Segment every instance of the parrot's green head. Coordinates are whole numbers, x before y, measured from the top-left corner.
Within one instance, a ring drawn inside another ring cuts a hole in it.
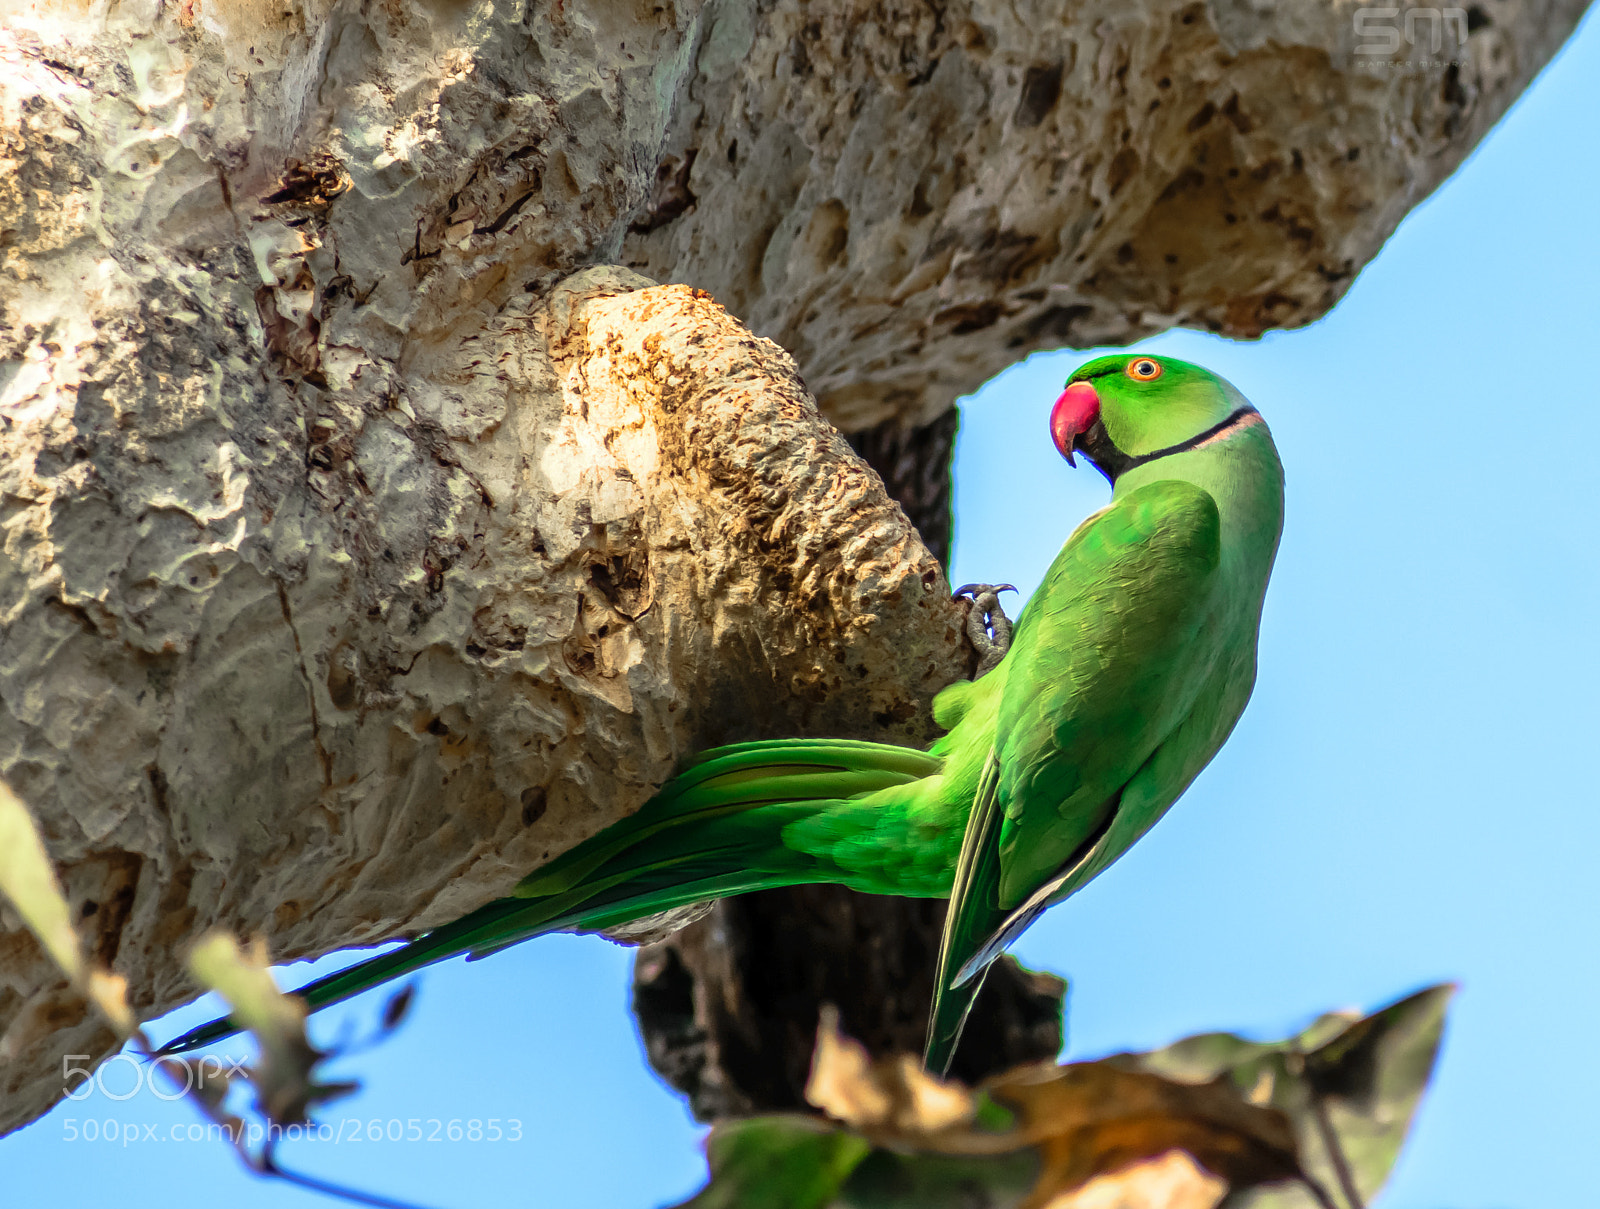
[[[1075,466],[1074,451],[1081,451],[1114,483],[1123,472],[1154,457],[1194,447],[1255,412],[1243,395],[1224,379],[1199,366],[1168,357],[1120,354],[1091,360],[1072,374],[1051,415],[1052,435],[1060,452]]]

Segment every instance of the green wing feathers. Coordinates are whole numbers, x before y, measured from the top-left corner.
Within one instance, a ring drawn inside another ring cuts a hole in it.
[[[460,953],[480,956],[551,931],[606,929],[688,903],[776,886],[837,880],[871,892],[939,896],[948,892],[950,866],[963,819],[938,822],[936,787],[941,758],[914,749],[863,742],[801,739],[740,744],[704,753],[636,813],[551,861],[518,884],[512,894],[402,947],[316,981],[296,991],[313,1012]],[[231,1021],[219,1019],[169,1044],[166,1051],[184,1053],[237,1032]],[[949,837],[941,860],[938,844],[922,843],[917,855],[906,852],[910,833],[931,831]]]
[[[1167,480],[1131,492],[1074,534],[1020,621],[1007,663],[1015,661],[999,704],[995,742],[1000,764],[1002,906],[1015,907],[1059,871],[1103,825],[1121,789],[1188,715],[1209,674],[1211,643],[1202,640],[1220,560],[1220,517],[1211,495],[1187,482]]]
[[[1081,886],[1086,856],[1099,855],[1125,785],[1184,717],[1200,685],[1188,671],[1192,641],[1205,616],[1206,586],[1220,563],[1220,518],[1213,497],[1187,482],[1161,481],[1129,494],[1085,522],[1070,538],[1017,623],[1011,649],[995,675],[1003,674],[992,751],[980,779],[961,848],[940,950],[924,1065],[935,1074],[947,1071],[987,965],[1048,905]]]

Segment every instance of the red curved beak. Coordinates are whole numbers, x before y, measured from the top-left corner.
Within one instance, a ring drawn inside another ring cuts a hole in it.
[[[1086,380],[1069,384],[1055,403],[1051,416],[1051,432],[1056,446],[1071,466],[1076,466],[1074,454],[1078,438],[1099,418],[1100,402],[1094,387]]]

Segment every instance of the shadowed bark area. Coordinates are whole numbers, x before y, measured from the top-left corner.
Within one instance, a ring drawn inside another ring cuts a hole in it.
[[[635,969],[634,1006],[650,1062],[663,1079],[686,1096],[696,1117],[706,1121],[770,1111],[802,1109],[821,1005],[837,1005],[842,1027],[876,1056],[921,1051],[945,902],[862,895],[834,886],[802,886],[723,900],[706,919],[639,953]],[[973,1012],[952,1073],[969,1084],[1023,1062],[1055,1057],[1063,1040],[1062,1005],[1065,983],[1052,975],[1029,972],[1007,956],[993,967]]]

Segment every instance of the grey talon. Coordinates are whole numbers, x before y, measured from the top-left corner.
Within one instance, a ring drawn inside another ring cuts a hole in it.
[[[953,593],[952,599],[957,599],[963,596],[970,596],[974,597],[978,594],[997,594],[1004,591],[1018,592],[1018,590],[1014,585],[1008,584],[990,585],[992,584],[970,583],[957,588]]]
[[[1014,585],[967,584],[956,590],[952,599],[970,598],[971,604],[966,616],[965,629],[970,642],[980,656],[974,679],[981,678],[999,664],[1009,648],[1012,635],[1012,623],[999,604],[998,593],[1005,591],[1017,591]]]

